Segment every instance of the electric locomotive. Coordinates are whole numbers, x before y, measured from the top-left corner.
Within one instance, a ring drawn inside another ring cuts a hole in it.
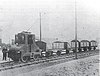
[[[35,59],[36,57],[40,57],[41,55],[41,49],[36,45],[35,40],[35,35],[30,33],[31,32],[26,32],[24,31],[15,35],[15,45],[14,45],[9,48],[8,57],[12,59],[14,61],[22,60],[20,61],[25,62],[26,62],[32,58]]]

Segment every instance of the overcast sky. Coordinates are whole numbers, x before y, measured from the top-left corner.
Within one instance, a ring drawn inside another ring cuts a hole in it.
[[[36,38],[39,38],[39,12],[41,12],[42,18],[42,38],[57,38],[60,40],[61,40],[65,41],[74,39],[75,29],[74,31],[75,25],[75,0],[0,0],[0,36],[4,42],[8,43],[10,38],[11,39],[15,37],[13,36],[19,32],[27,30],[30,28],[30,30],[28,30],[35,34],[36,34]],[[100,2],[99,0],[76,0],[77,2],[77,25],[78,39],[80,40],[85,39],[90,40],[98,38],[100,38]]]

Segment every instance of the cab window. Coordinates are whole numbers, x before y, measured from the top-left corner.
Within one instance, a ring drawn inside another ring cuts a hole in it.
[[[36,50],[36,52],[39,52],[39,50]]]
[[[32,35],[28,35],[28,44],[33,44],[33,36]]]
[[[25,44],[25,35],[21,34],[17,34],[19,35],[15,35],[15,43],[21,44]]]

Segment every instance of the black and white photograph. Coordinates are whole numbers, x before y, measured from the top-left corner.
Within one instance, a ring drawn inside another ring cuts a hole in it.
[[[0,0],[0,76],[100,76],[100,52],[99,54],[100,48],[100,1],[98,0]]]

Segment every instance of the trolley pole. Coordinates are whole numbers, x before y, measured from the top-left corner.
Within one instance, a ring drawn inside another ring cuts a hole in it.
[[[41,40],[41,11],[40,13],[40,42]]]
[[[75,1],[75,59],[77,59],[77,11],[76,0]]]

